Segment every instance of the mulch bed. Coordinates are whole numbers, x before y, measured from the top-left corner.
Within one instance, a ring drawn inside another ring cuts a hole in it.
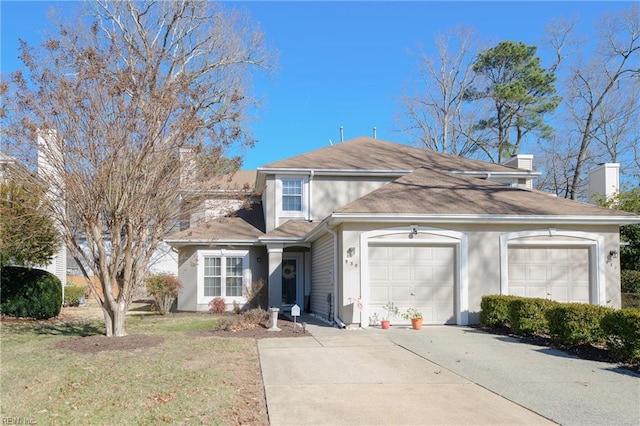
[[[299,322],[295,324],[290,319],[281,316],[278,320],[278,327],[282,331],[268,331],[271,325],[270,322],[258,324],[251,328],[240,329],[236,330],[225,330],[213,328],[191,332],[191,335],[205,337],[224,337],[247,338],[256,339],[294,337],[307,337],[312,335],[303,328]]]
[[[56,344],[54,348],[61,349],[67,349],[78,353],[89,354],[93,354],[105,351],[137,351],[157,346],[164,342],[164,338],[157,336],[142,334],[133,334],[120,337],[108,337],[104,335],[95,335],[84,337],[65,340]]]

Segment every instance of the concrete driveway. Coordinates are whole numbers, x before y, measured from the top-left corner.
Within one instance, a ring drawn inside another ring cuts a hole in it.
[[[566,356],[561,352],[521,343],[507,337],[491,335],[471,328],[452,326],[425,327],[419,331],[404,328],[356,330],[341,330],[316,324],[307,326],[312,336],[288,339],[280,338],[259,340],[258,347],[271,425],[384,425],[411,425],[444,424],[448,425],[541,424],[640,424],[640,377],[618,369],[615,365],[582,360]]]

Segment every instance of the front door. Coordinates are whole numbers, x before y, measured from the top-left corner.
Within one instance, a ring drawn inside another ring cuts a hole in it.
[[[296,303],[300,305],[298,298],[301,289],[300,288],[302,273],[301,267],[302,263],[300,256],[292,255],[284,255],[282,262],[282,305],[286,305],[290,306]]]

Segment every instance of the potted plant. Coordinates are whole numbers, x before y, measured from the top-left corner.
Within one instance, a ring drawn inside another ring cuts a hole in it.
[[[414,307],[411,307],[406,310],[404,314],[402,315],[404,319],[411,319],[411,324],[413,329],[419,330],[422,328],[422,324],[423,320],[422,313]]]
[[[390,326],[390,319],[397,316],[399,313],[399,307],[395,306],[393,302],[388,302],[383,308],[387,311],[387,315],[382,317],[381,322],[381,328],[384,329],[388,329]]]

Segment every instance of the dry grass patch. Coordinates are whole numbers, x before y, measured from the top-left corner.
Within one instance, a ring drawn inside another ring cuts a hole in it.
[[[153,316],[128,318],[127,325],[131,346],[109,347],[108,338],[99,335],[103,332],[100,322],[38,323],[3,321],[0,338],[2,363],[0,391],[2,395],[1,416],[35,421],[40,424],[184,424],[188,423],[217,424],[268,424],[263,387],[255,339],[232,339],[194,335],[193,331],[214,327],[216,320],[212,315],[177,315],[167,317]],[[99,349],[80,352],[73,349],[82,345],[86,348],[97,344]]]

